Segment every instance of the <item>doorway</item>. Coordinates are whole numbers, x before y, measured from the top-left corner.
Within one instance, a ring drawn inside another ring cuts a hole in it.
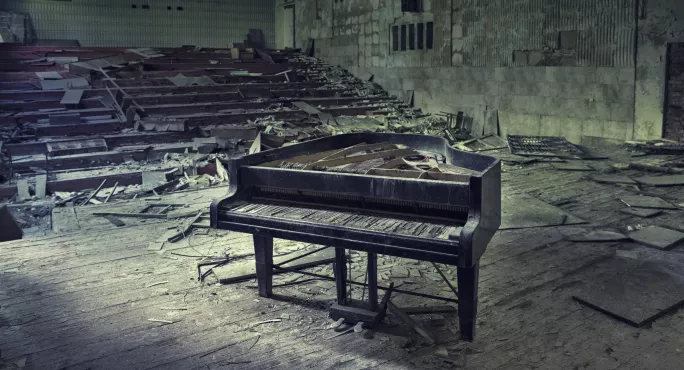
[[[284,47],[296,48],[295,35],[295,8],[294,4],[292,5],[288,5],[284,7],[283,31],[284,35]]]

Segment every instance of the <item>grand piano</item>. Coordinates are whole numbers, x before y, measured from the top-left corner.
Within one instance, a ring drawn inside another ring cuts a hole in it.
[[[378,310],[377,253],[456,266],[457,274],[458,313],[461,339],[470,340],[474,339],[477,304],[479,261],[494,233],[500,225],[500,162],[492,157],[453,149],[444,138],[421,135],[373,133],[356,133],[333,136],[251,154],[228,162],[229,183],[227,196],[214,201],[211,206],[211,226],[215,228],[253,234],[259,296],[268,297],[272,295],[273,255],[273,237],[334,247],[336,253],[334,266],[338,305],[350,304],[345,290],[347,279],[345,249],[368,252],[368,310]]]

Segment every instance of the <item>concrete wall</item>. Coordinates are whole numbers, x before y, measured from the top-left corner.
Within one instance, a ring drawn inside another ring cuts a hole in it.
[[[684,42],[684,0],[650,0],[640,2],[638,36],[638,48],[636,64],[635,139],[649,139],[661,137],[663,130],[663,121],[665,86],[667,44],[671,42]]]
[[[597,136],[618,140],[632,139],[634,129],[634,110],[636,15],[636,0],[424,0],[424,13],[401,13],[401,0],[317,0],[324,10],[316,19],[314,0],[297,0],[297,32],[300,43],[310,37],[316,39],[316,54],[332,63],[344,66],[357,73],[369,71],[375,75],[375,80],[397,96],[402,96],[406,90],[414,90],[415,105],[429,112],[467,112],[477,124],[482,122],[487,109],[498,109],[502,133],[554,135],[561,134],[576,142],[582,142],[582,136]],[[434,22],[435,49],[394,52],[391,46],[391,27],[395,24]]]
[[[152,0],[76,0],[68,1],[46,0],[1,0],[0,9],[29,14],[38,39],[56,39],[79,40],[82,46],[145,46],[174,47],[186,44],[208,47],[226,47],[232,43],[244,40],[250,28],[257,28],[263,31],[267,43],[272,47],[275,43],[275,0],[188,0],[161,2]],[[145,3],[149,4],[149,9],[142,9]],[[136,4],[137,8],[132,8],[131,4]],[[183,11],[177,10],[178,6],[182,7]]]

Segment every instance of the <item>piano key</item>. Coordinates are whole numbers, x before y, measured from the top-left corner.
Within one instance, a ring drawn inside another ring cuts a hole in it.
[[[361,210],[338,211],[309,208],[302,206],[292,206],[260,202],[254,203],[240,204],[229,210],[229,212],[243,213],[299,221],[304,220],[318,224],[324,224],[342,226],[349,228],[361,229],[427,238],[447,239],[450,233],[458,233],[458,227],[432,222],[424,222],[404,220],[390,217],[373,215]]]

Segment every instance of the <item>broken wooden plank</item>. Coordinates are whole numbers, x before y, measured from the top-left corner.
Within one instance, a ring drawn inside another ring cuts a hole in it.
[[[249,150],[249,154],[259,153],[261,150],[261,133],[259,133],[253,142]]]
[[[387,309],[415,331],[422,336],[427,340],[429,344],[434,344],[436,341],[430,334],[420,323],[416,321],[400,308],[390,301],[391,302],[387,302]]]
[[[307,113],[311,115],[317,115],[321,113],[321,111],[312,106],[306,102],[304,101],[293,101],[292,104]]]
[[[59,72],[55,71],[45,71],[43,72],[35,72],[35,75],[41,80],[59,80],[63,79],[63,78]]]
[[[82,206],[87,204],[92,199],[93,199],[102,188],[106,182],[107,180],[108,179],[104,179],[102,182],[88,198],[81,204]]]
[[[255,48],[255,51],[260,58],[265,60],[266,61],[270,64],[275,64],[275,62],[270,55],[266,52],[265,52],[258,48]]]
[[[115,193],[118,186],[118,181],[117,181],[114,186],[111,192],[109,193],[104,201],[104,203],[107,203],[110,199]]]
[[[73,90],[67,90],[64,94],[60,102],[60,104],[67,105],[76,105],[80,104],[80,102],[84,93],[84,90],[80,89],[77,89]]]
[[[148,218],[167,219],[169,218],[167,214],[159,214],[137,213],[132,213],[110,212],[94,212],[93,215],[96,216],[112,216],[121,217],[144,218]]]
[[[72,88],[82,88],[90,86],[90,85],[86,78],[80,77],[76,78],[65,79],[51,80],[40,80],[41,90],[66,90]]]
[[[122,227],[126,225],[122,220],[114,216],[110,215],[105,215],[107,216],[102,216],[109,221],[114,225],[117,227]]]
[[[186,224],[182,230],[175,234],[169,237],[167,240],[172,243],[182,239],[186,237],[184,236],[193,229],[193,224],[199,220],[202,217],[203,211],[199,211],[195,217],[187,223]]]
[[[49,121],[50,125],[70,125],[79,124],[81,121],[80,113],[63,113],[59,114],[49,114]]]

